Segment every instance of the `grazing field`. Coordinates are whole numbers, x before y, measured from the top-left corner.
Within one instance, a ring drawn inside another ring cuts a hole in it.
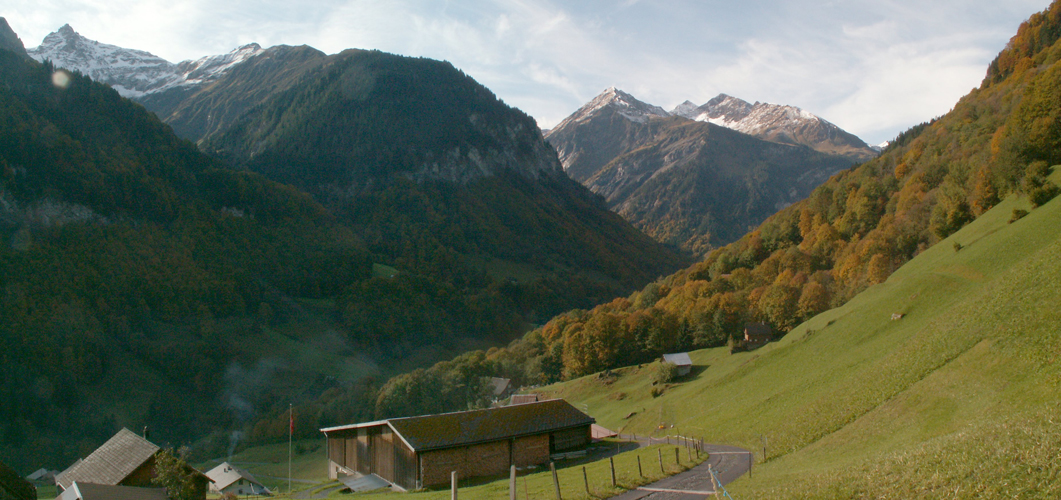
[[[543,392],[565,398],[613,429],[645,434],[678,432],[756,450],[758,465],[752,478],[746,476],[729,487],[737,498],[893,498],[984,497],[1057,498],[1061,468],[1061,401],[1058,397],[1061,376],[1061,199],[1032,210],[1026,199],[1011,197],[948,239],[927,250],[892,275],[844,305],[809,320],[778,341],[754,351],[732,354],[725,348],[693,352],[694,373],[676,383],[653,387],[655,364],[625,368],[543,388]],[[1028,216],[1009,224],[1014,209],[1031,210]]]

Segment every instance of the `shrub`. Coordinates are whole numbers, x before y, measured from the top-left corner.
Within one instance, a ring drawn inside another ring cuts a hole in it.
[[[1034,207],[1040,206],[1051,200],[1058,194],[1059,190],[1058,186],[1052,182],[1046,181],[1044,184],[1034,189],[1029,192],[1029,199]]]
[[[661,384],[672,382],[678,378],[678,367],[674,363],[664,362],[660,362],[657,369],[656,381]]]
[[[1030,213],[1026,210],[1020,209],[1013,209],[1011,217],[1007,223],[1012,223],[1024,217]]]

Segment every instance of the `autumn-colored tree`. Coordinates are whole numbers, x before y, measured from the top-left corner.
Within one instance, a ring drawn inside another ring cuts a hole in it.
[[[805,320],[828,309],[830,297],[827,288],[815,281],[811,281],[803,287],[797,304],[797,311],[799,316]]]
[[[877,253],[872,256],[869,261],[867,267],[867,280],[872,284],[876,284],[883,283],[887,278],[890,273],[890,264],[887,257],[883,254]]]
[[[194,500],[205,497],[205,492],[196,479],[199,473],[189,466],[186,460],[189,449],[185,448],[175,451],[171,448],[159,451],[155,456],[155,470],[156,476],[152,479],[153,483],[164,488],[169,500]]]

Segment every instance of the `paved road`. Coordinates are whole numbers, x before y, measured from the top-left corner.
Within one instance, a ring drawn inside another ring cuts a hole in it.
[[[689,470],[614,497],[610,500],[701,500],[715,493],[708,469],[709,465],[716,471],[723,485],[727,484],[748,472],[750,464],[750,451],[732,446],[704,444],[710,459]],[[639,443],[646,444],[665,442],[664,441],[639,438]]]

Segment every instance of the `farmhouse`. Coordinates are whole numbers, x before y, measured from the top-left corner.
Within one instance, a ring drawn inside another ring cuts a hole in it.
[[[760,346],[765,344],[772,340],[772,330],[766,323],[750,323],[745,326],[743,340],[745,344],[756,346]]]
[[[682,352],[684,353],[663,354],[662,359],[663,363],[671,363],[677,366],[677,376],[684,376],[689,374],[692,368],[692,362],[688,353]]]
[[[155,476],[155,456],[160,451],[159,447],[130,430],[124,428],[84,459],[80,460],[56,476],[56,484],[61,492],[70,489],[75,481],[83,486],[87,484],[109,486],[127,486],[149,488],[156,486],[151,481]],[[209,479],[199,471],[192,469],[195,475],[200,498],[205,498]]]
[[[330,478],[335,479],[340,474],[374,474],[405,490],[447,483],[453,470],[462,478],[503,474],[512,464],[521,467],[548,463],[551,454],[581,448],[590,442],[590,426],[596,421],[561,399],[545,401],[470,411],[393,419],[321,429],[327,435]]]
[[[221,495],[230,494],[239,496],[248,495],[272,495],[271,491],[263,485],[251,474],[228,463],[225,462],[205,473],[207,477],[213,482],[210,486],[210,491]]]

